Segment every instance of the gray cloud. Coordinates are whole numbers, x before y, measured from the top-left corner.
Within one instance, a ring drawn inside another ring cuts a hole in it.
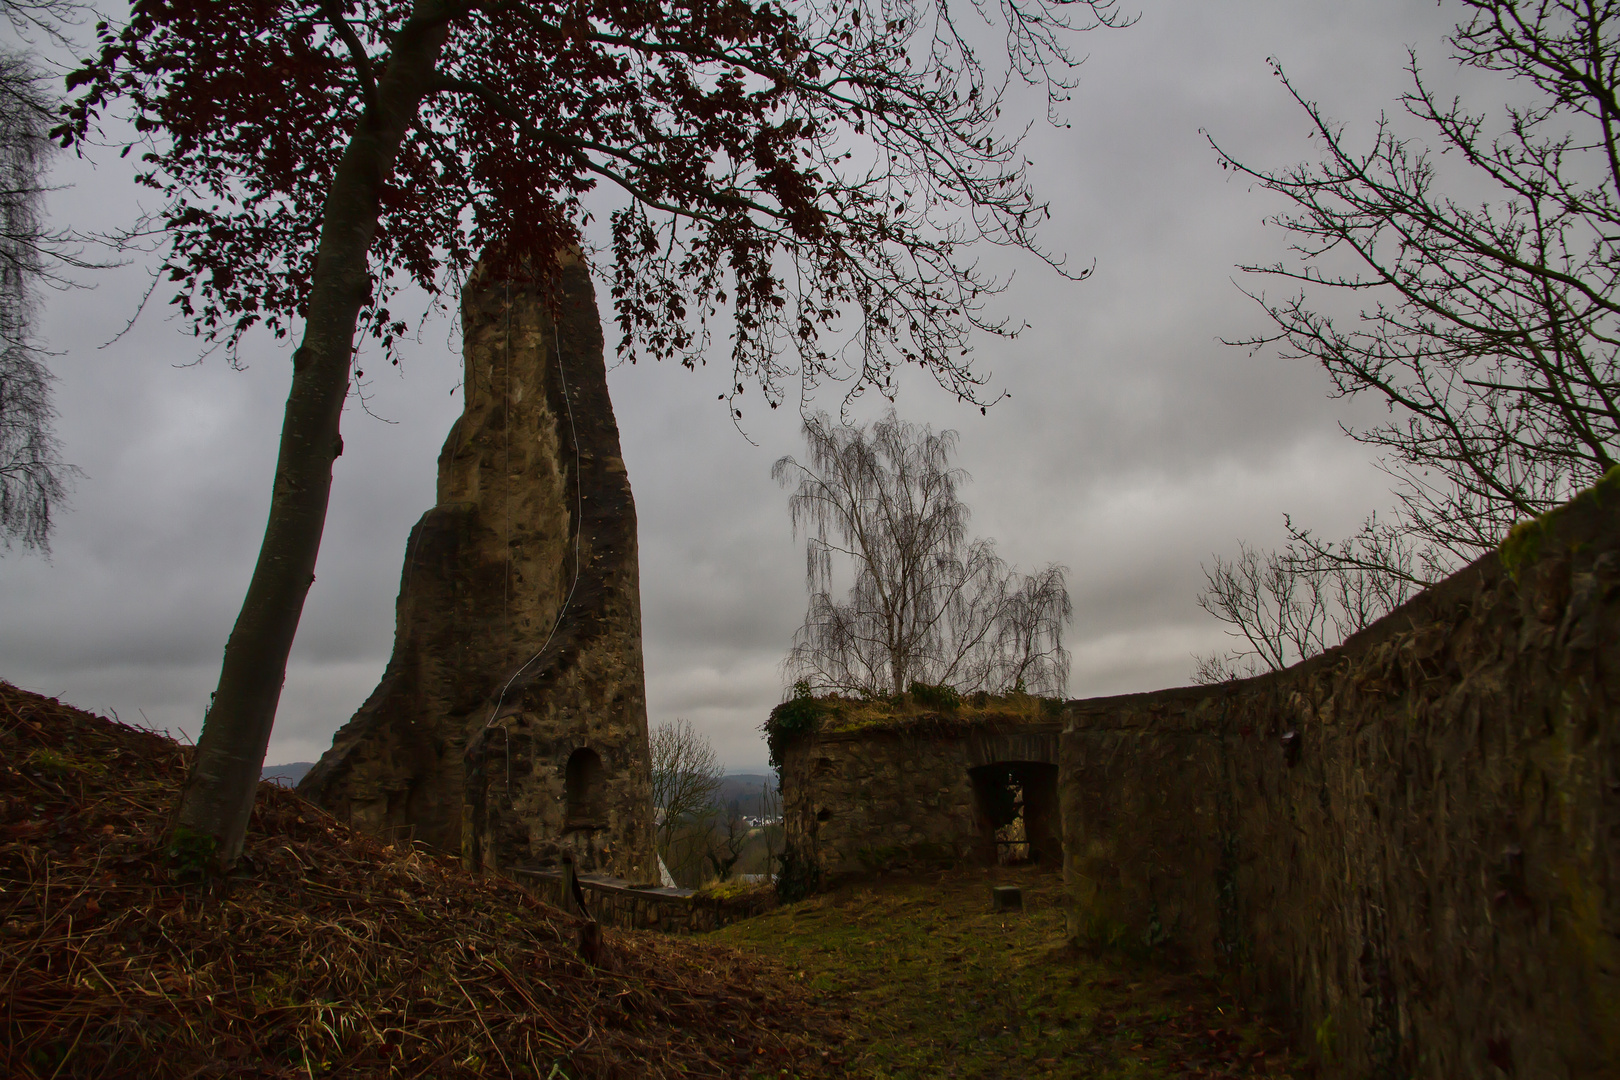
[[[1040,190],[1053,202],[1048,242],[1097,274],[1078,286],[1023,260],[1000,309],[1031,326],[1017,341],[983,341],[979,364],[1014,395],[982,417],[909,372],[898,403],[905,418],[960,429],[974,528],[1020,565],[1067,564],[1075,605],[1073,694],[1138,691],[1185,681],[1193,653],[1221,646],[1221,628],[1193,605],[1209,553],[1279,540],[1284,510],[1331,535],[1387,501],[1384,479],[1337,427],[1377,415],[1326,399],[1319,371],[1265,354],[1251,357],[1218,341],[1264,329],[1259,314],[1233,283],[1235,263],[1281,258],[1287,238],[1262,220],[1279,207],[1219,169],[1200,127],[1234,151],[1271,166],[1309,157],[1305,122],[1270,74],[1264,58],[1278,56],[1302,88],[1349,122],[1367,126],[1403,89],[1404,44],[1415,44],[1438,70],[1452,10],[1385,0],[1352,4],[1315,0],[1145,4],[1139,26],[1092,37],[1067,131],[1036,126],[1028,144]],[[130,333],[110,346],[147,282],[135,266],[94,276],[95,290],[50,295],[47,311],[66,455],[87,471],[58,530],[53,561],[13,552],[0,559],[0,675],[82,705],[195,733],[259,542],[289,370],[285,345],[258,339],[245,351],[250,370],[234,373],[217,357],[184,369],[197,351],[155,305]],[[757,768],[766,758],[757,727],[782,690],[779,662],[804,611],[802,543],[792,538],[784,494],[768,477],[773,460],[800,451],[794,410],[769,411],[745,395],[745,441],[716,400],[727,366],[717,355],[712,371],[620,366],[609,375],[638,508],[649,701],[653,722],[688,716],[709,733],[732,768]],[[372,373],[373,410],[399,423],[379,423],[351,404],[320,563],[288,675],[271,758],[313,758],[374,686],[391,648],[394,600],[408,527],[432,503],[436,452],[460,405],[453,324],[435,317],[408,353],[405,373]],[[87,229],[126,221],[139,201],[121,165],[61,162],[57,221]],[[864,399],[855,415],[873,417],[884,403]],[[837,411],[836,388],[816,404]]]

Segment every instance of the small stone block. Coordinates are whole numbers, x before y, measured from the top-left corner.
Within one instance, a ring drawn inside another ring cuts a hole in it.
[[[991,891],[992,895],[992,910],[997,912],[1022,910],[1023,906],[1021,888],[1017,886],[994,886]]]

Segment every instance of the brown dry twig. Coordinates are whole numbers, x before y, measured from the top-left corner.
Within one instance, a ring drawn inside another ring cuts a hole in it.
[[[828,1076],[823,1053],[835,1041],[802,991],[730,949],[638,932],[613,932],[611,968],[590,968],[574,951],[579,922],[502,878],[470,876],[454,861],[359,835],[282,787],[261,785],[241,875],[220,882],[185,884],[160,852],[160,842],[191,753],[165,737],[94,716],[0,683],[0,1074],[22,1078],[74,1077],[549,1076],[556,1066],[569,1078]]]

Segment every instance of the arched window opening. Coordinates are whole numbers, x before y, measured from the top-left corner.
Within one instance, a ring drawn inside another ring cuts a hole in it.
[[[565,828],[585,828],[605,825],[605,769],[597,752],[587,748],[580,748],[569,757],[565,770]]]

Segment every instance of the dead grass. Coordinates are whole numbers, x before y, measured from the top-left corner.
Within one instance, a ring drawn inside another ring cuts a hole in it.
[[[610,931],[601,966],[587,966],[576,953],[578,922],[503,880],[470,877],[454,862],[359,836],[283,788],[261,784],[241,872],[222,882],[184,884],[157,850],[186,768],[189,751],[168,740],[0,684],[0,1075],[41,1080],[75,1077],[536,1077],[541,1078],[818,1076],[834,1074],[838,1043],[801,988],[729,948],[641,933]]]

